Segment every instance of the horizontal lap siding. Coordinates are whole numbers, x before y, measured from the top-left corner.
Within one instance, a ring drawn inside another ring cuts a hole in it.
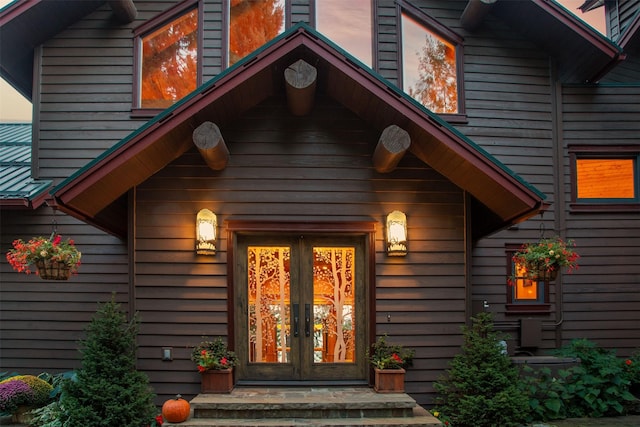
[[[39,130],[39,138],[34,143],[38,158],[38,178],[52,179],[57,183],[69,176],[144,124],[151,117],[136,119],[131,117],[133,98],[133,29],[175,5],[177,0],[136,1],[137,16],[134,22],[121,25],[111,18],[112,11],[106,4],[46,42],[42,46],[39,113],[36,125]],[[207,52],[203,65],[203,78],[208,79],[220,72],[221,4],[205,2],[205,28],[218,27],[218,31],[207,31],[203,44]]]
[[[179,391],[186,395],[198,393],[199,377],[189,357],[190,349],[203,336],[227,335],[227,244],[224,221],[231,219],[306,221],[378,221],[376,240],[377,333],[388,333],[396,341],[416,349],[417,355],[415,365],[407,379],[407,389],[423,403],[432,400],[430,383],[439,375],[445,360],[455,354],[461,342],[460,325],[464,323],[463,193],[409,153],[401,162],[397,171],[384,175],[376,173],[372,165],[372,155],[379,136],[348,111],[321,96],[308,117],[293,117],[287,112],[285,99],[277,98],[266,101],[233,124],[220,129],[231,154],[226,170],[215,172],[207,167],[197,151],[191,150],[137,189],[136,216],[137,306],[144,321],[141,336],[141,366],[150,373],[159,394],[175,394],[176,384],[185,384]],[[396,208],[407,213],[409,225],[409,256],[402,258],[388,258],[384,252],[382,221],[386,214]],[[194,215],[202,208],[209,208],[218,215],[221,239],[216,257],[195,256],[194,248]],[[174,346],[174,362],[160,362],[161,346]]]
[[[0,210],[0,249],[4,259],[0,263],[0,322],[2,330],[0,338],[0,364],[2,371],[26,374],[55,373],[68,371],[79,367],[78,340],[84,337],[85,329],[98,308],[97,302],[107,302],[115,291],[117,301],[123,304],[124,311],[128,306],[128,260],[125,245],[116,238],[97,231],[92,227],[60,213],[53,216],[51,208],[41,208],[36,211]],[[57,232],[65,239],[72,238],[82,254],[82,261],[78,275],[74,275],[67,281],[43,281],[34,273],[28,275],[14,272],[3,256],[12,246],[12,241],[19,238],[26,241],[35,236],[48,236],[52,233],[52,220],[55,220]]]
[[[637,213],[603,213],[569,213],[567,220],[568,234],[573,237],[578,245],[581,258],[579,272],[564,276],[565,285],[563,337],[566,341],[575,338],[588,338],[604,346],[616,348],[621,355],[627,355],[640,346],[640,287],[640,219]],[[626,144],[638,144],[640,109],[640,85],[620,87],[567,87],[563,89],[564,142],[567,146],[571,144],[607,146],[613,147]],[[570,183],[570,166],[567,158],[564,164],[565,182]],[[570,186],[566,185],[567,199],[570,200]]]
[[[552,90],[548,56],[541,49],[519,36],[517,32],[489,16],[474,34],[465,34],[465,94],[468,123],[458,126],[462,132],[528,182],[547,195],[547,202],[554,203],[553,132]],[[511,337],[508,341],[510,352],[516,348],[519,338],[519,319],[530,315],[516,316],[506,314],[507,290],[507,278],[505,245],[509,243],[519,244],[538,239],[541,225],[539,216],[480,241],[474,247],[472,272],[473,300],[487,301],[489,305],[488,311],[494,314],[496,328],[507,333]],[[537,315],[545,323],[543,334],[543,348],[551,348],[555,346],[554,326],[548,329],[555,321],[555,315]],[[549,234],[553,234],[554,205],[544,215],[544,226]],[[552,285],[550,289],[550,300],[554,309],[556,287]]]

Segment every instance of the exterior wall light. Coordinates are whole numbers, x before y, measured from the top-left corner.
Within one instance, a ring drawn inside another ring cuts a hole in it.
[[[395,210],[388,215],[386,220],[387,256],[405,256],[407,253],[407,223],[406,216],[403,212]]]
[[[217,219],[214,213],[207,209],[203,209],[198,212],[196,222],[196,253],[202,255],[215,255],[216,251],[217,225]]]

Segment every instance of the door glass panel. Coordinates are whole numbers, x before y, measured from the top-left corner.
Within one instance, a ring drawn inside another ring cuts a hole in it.
[[[355,247],[313,247],[313,292],[314,306],[313,310],[314,320],[314,363],[354,363],[355,333],[355,307],[354,303],[355,285]]]
[[[248,294],[249,356],[250,362],[259,363],[290,363],[290,323],[289,319],[290,309],[290,247],[256,246],[248,246]]]

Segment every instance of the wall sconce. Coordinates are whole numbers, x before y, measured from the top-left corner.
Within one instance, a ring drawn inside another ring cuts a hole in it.
[[[387,215],[386,224],[387,252],[388,256],[405,256],[407,253],[407,224],[406,215],[402,212],[396,210]]]
[[[217,219],[214,213],[207,209],[203,209],[198,212],[196,222],[196,253],[202,255],[215,255],[216,251],[216,241]]]

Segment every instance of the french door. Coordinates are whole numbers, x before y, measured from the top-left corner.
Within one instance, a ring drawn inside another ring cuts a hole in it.
[[[367,375],[366,350],[367,289],[365,283],[365,238],[354,236],[276,236],[238,235],[234,276],[235,284],[235,347],[241,362],[235,371],[238,380],[316,381],[349,380],[365,380]]]

